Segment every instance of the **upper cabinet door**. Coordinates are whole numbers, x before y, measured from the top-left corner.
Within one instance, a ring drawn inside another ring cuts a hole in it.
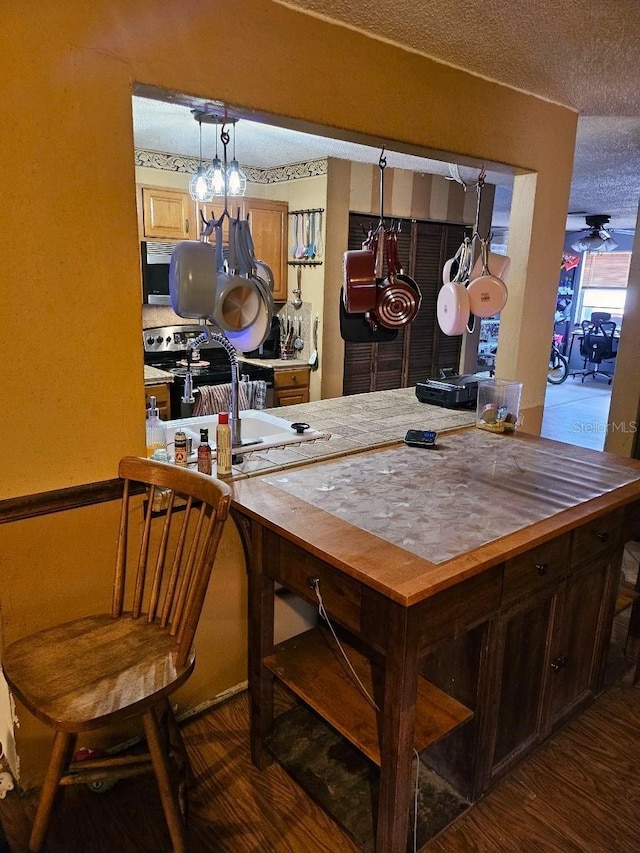
[[[171,240],[198,239],[198,228],[194,218],[195,206],[188,192],[163,188],[158,188],[141,186],[142,237]]]
[[[267,199],[245,198],[243,202],[243,213],[245,217],[249,216],[249,222],[257,259],[264,261],[271,268],[274,278],[274,290],[273,297],[275,302],[286,302],[288,294],[287,279],[287,244],[288,222],[288,203]]]

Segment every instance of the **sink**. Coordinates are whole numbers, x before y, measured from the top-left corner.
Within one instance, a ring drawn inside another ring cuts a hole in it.
[[[313,429],[308,429],[302,434],[296,433],[290,421],[269,414],[260,410],[246,410],[240,412],[242,444],[242,449],[257,450],[284,445],[293,444],[325,437],[326,434]],[[215,449],[216,429],[218,421],[216,414],[165,421],[167,444],[171,456],[175,431],[180,429],[184,431],[188,439],[192,439],[192,456],[200,443],[200,429],[205,428],[209,429],[209,444]]]

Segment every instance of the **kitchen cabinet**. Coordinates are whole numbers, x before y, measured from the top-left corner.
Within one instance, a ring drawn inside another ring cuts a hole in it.
[[[169,383],[157,383],[159,384],[145,385],[145,407],[149,408],[149,401],[151,396],[156,396],[156,405],[159,411],[159,416],[161,420],[168,420],[171,418],[170,395]]]
[[[264,261],[272,269],[274,280],[273,300],[277,302],[286,302],[288,297],[287,243],[288,203],[267,199],[244,198],[243,203],[243,217],[248,217],[257,259]]]
[[[621,558],[620,543],[621,513],[612,513],[547,543],[505,563],[503,587],[503,609],[496,623],[490,654],[496,662],[491,707],[485,735],[490,746],[484,788],[491,786],[531,749],[594,697],[602,682],[606,641],[613,616],[614,594]]]
[[[194,203],[188,192],[184,191],[148,186],[138,186],[139,198],[138,208],[139,216],[139,227],[141,238],[153,238],[161,240],[174,240],[197,239],[199,230],[195,217],[196,212]]]
[[[309,402],[309,391],[310,371],[310,367],[297,367],[288,369],[278,369],[274,371],[274,406],[284,406],[295,405]]]
[[[460,356],[461,336],[447,337],[439,330],[436,313],[437,294],[442,284],[442,271],[445,261],[455,254],[464,236],[464,226],[460,225],[401,220],[399,224],[398,251],[405,272],[415,279],[422,294],[421,306],[415,321],[399,329],[397,337],[393,341],[381,343],[345,343],[343,395],[413,386],[418,381],[439,376],[439,368],[452,368],[457,371]],[[350,214],[348,249],[360,249],[363,238],[371,226],[372,217],[358,214]]]

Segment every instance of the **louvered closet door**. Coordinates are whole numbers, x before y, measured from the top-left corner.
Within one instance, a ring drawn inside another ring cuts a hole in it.
[[[440,331],[436,316],[437,295],[442,284],[442,271],[445,261],[455,254],[464,236],[464,227],[457,225],[444,225],[436,223],[416,222],[414,226],[415,240],[415,263],[413,269],[413,276],[420,288],[422,295],[422,303],[418,317],[407,329],[407,374],[405,386],[414,386],[418,381],[438,377],[440,368],[458,369],[462,337],[448,337]]]
[[[346,342],[343,383],[343,394],[347,395],[372,391],[391,389],[402,387],[404,360],[404,329],[400,329],[395,341],[373,344]],[[351,214],[350,218],[348,246],[350,250],[360,249],[363,241],[369,229],[377,225],[377,217]],[[411,237],[411,222],[405,221],[398,241],[401,264],[408,263]]]
[[[402,220],[398,241],[399,258],[404,270],[416,280],[422,293],[422,305],[418,316],[412,324],[399,330],[398,337],[392,342],[372,344],[345,343],[345,355],[343,389],[343,395],[411,386],[417,382],[437,375],[440,367],[458,368],[461,337],[449,338],[441,333],[437,325],[436,310],[437,293],[441,285],[441,272],[445,261],[455,253],[464,236],[464,226]],[[349,249],[359,249],[368,229],[376,224],[376,217],[357,214],[350,214]]]

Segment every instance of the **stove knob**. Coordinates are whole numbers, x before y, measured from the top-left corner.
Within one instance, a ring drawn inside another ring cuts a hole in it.
[[[154,338],[152,337],[148,337],[146,341],[147,343],[147,345],[151,346],[154,342]]]
[[[171,336],[168,336],[166,339],[166,343],[169,344],[170,344],[172,340]]]
[[[156,339],[156,343],[159,344],[163,343],[163,338],[160,336],[159,335]]]

